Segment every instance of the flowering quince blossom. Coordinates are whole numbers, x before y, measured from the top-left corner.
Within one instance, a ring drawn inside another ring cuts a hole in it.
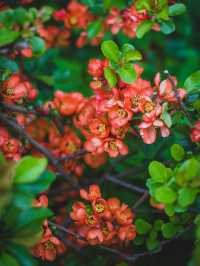
[[[135,227],[133,223],[134,215],[130,208],[125,204],[120,202],[120,200],[116,198],[111,198],[107,200],[103,198],[100,189],[98,185],[90,185],[88,192],[84,189],[80,189],[80,197],[86,201],[85,203],[80,201],[73,204],[72,209],[70,215],[75,224],[71,228],[71,230],[76,232],[84,238],[81,243],[83,245],[89,244],[92,245],[99,245],[97,244],[110,245],[124,243],[134,239],[136,236],[136,232]]]
[[[190,139],[191,137],[192,142],[200,142],[200,120],[198,120],[194,125],[194,126],[191,130],[190,135]]]
[[[10,103],[19,103],[23,101],[24,100],[31,100],[31,101],[35,100],[35,99],[37,95],[38,94],[36,89],[32,86],[32,84],[25,79],[20,73],[13,73],[9,79],[4,81],[2,85],[2,89],[0,90],[0,94],[4,101]]]
[[[58,238],[54,236],[51,230],[48,226],[48,222],[46,219],[43,224],[43,232],[41,240],[31,249],[32,253],[35,257],[41,258],[43,260],[51,261],[55,260],[57,256],[65,252],[65,250],[66,250],[64,245]],[[46,195],[41,195],[38,199],[33,201],[33,206],[37,208],[43,207],[47,208],[48,206],[48,199]]]
[[[95,46],[99,45],[103,38],[106,33],[110,31],[113,35],[117,34],[121,31],[130,38],[135,38],[137,29],[140,24],[145,21],[152,21],[152,15],[148,13],[146,9],[138,10],[137,11],[135,3],[126,8],[120,11],[117,7],[112,7],[102,23],[99,31],[94,38],[88,38],[88,34],[87,29],[90,23],[94,22],[99,18],[91,13],[90,12],[87,6],[75,0],[71,0],[65,9],[61,9],[54,12],[53,16],[56,21],[62,21],[66,29],[69,30],[77,29],[82,30],[76,42],[76,47],[80,48],[89,43],[90,45]],[[152,30],[156,31],[160,31],[160,27],[157,23],[153,23]]]

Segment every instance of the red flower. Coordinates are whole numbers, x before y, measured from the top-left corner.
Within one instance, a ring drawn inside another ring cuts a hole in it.
[[[90,185],[88,193],[85,189],[82,189],[80,190],[80,194],[81,198],[82,198],[89,201],[95,201],[100,198],[101,198],[101,192],[99,186],[94,184],[95,185]]]
[[[78,224],[84,224],[87,218],[87,215],[85,205],[81,202],[75,202],[77,203],[73,204],[72,208],[72,212],[70,213],[70,217]]]
[[[121,225],[128,225],[132,224],[134,217],[132,210],[125,204],[122,204],[120,208],[116,210],[116,213],[115,214],[117,222]]]
[[[54,102],[55,106],[62,115],[67,116],[74,114],[76,112],[79,105],[83,100],[83,98],[82,94],[78,92],[66,93],[65,93],[61,91],[56,91],[55,96]]]
[[[102,243],[104,239],[103,232],[102,233],[101,229],[99,229],[93,228],[95,229],[90,229],[87,234],[86,238],[89,243],[89,244],[94,245],[100,244]]]
[[[117,157],[119,155],[126,155],[128,152],[128,147],[125,143],[118,139],[112,138],[107,138],[104,142],[104,151],[108,153],[110,157]]]
[[[112,213],[113,214],[115,214],[118,209],[120,208],[121,204],[120,200],[116,198],[111,198],[107,200],[108,207],[109,209]]]
[[[100,138],[105,138],[109,136],[110,131],[109,127],[107,123],[108,122],[103,119],[102,119],[94,118],[96,119],[92,119],[90,122],[89,128],[91,133],[96,136]]]
[[[106,19],[106,24],[110,29],[112,33],[112,34],[116,34],[123,28],[124,24],[121,12],[120,11],[120,10],[115,7],[113,7],[110,11],[110,13],[108,17]]]
[[[107,158],[105,153],[98,154],[94,154],[88,153],[84,156],[84,161],[92,168],[97,168],[104,164],[105,164]]]
[[[89,137],[84,144],[84,147],[86,150],[95,154],[99,154],[103,153],[104,149],[103,146],[103,142],[100,138],[96,137]]]
[[[177,84],[177,80],[175,77],[171,77],[173,81],[175,87],[174,89],[172,83],[169,79],[163,80],[165,81],[160,82],[160,74],[158,73],[155,78],[155,83],[158,90],[158,94],[161,99],[172,103],[178,103],[179,100],[183,100],[183,99],[186,95],[186,91],[183,89],[176,89]]]
[[[120,240],[124,241],[125,240],[129,240],[129,241],[134,239],[136,236],[136,229],[134,225],[132,223],[131,225],[123,226],[120,227],[118,233],[118,237],[119,235]]]
[[[190,136],[190,137],[193,143],[194,142],[200,142],[200,120],[197,120],[195,124],[191,131]]]
[[[44,230],[43,236],[39,243],[35,245],[32,249],[32,251],[33,255],[43,260],[52,261],[59,255],[65,252],[65,247],[64,245],[58,238],[54,237],[50,229],[48,228]]]
[[[36,207],[43,207],[47,208],[48,206],[48,197],[45,195],[41,195],[39,198],[39,199],[33,201],[33,206]]]
[[[119,106],[115,106],[108,111],[108,115],[110,122],[112,126],[112,127],[117,128],[121,127],[127,124],[132,118],[132,113],[131,111]]]

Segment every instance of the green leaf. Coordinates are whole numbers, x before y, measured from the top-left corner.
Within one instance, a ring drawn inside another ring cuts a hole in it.
[[[151,229],[152,227],[152,225],[147,222],[143,219],[139,219],[141,218],[137,219],[135,222],[136,228],[137,233],[141,235],[147,234]]]
[[[169,239],[170,239],[176,235],[177,231],[177,226],[172,223],[167,223],[163,225],[162,228],[162,233],[164,237],[164,238]]]
[[[181,188],[178,192],[178,203],[179,203],[181,207],[186,207],[190,205],[194,202],[198,192],[198,190],[194,188],[184,187],[185,188]]]
[[[155,192],[155,197],[157,201],[165,204],[171,204],[176,201],[176,194],[170,187],[166,186],[162,186],[158,188],[157,188]]]
[[[7,45],[15,41],[19,36],[19,32],[4,28],[1,28],[0,31],[0,47]]]
[[[52,216],[52,212],[49,209],[45,208],[30,208],[20,213],[17,218],[16,224],[14,230],[15,232],[21,230],[25,230],[26,226],[28,228],[29,225],[35,223],[39,222],[39,223],[44,221],[47,218],[51,216]]]
[[[176,3],[176,4],[169,6],[169,16],[177,16],[183,14],[186,10],[186,8],[184,4],[180,3]]]
[[[110,60],[114,61],[115,63],[119,63],[120,59],[120,53],[118,45],[113,41],[111,40],[106,40],[108,41],[104,41],[101,45],[101,49],[104,56]]]
[[[19,191],[28,193],[32,195],[36,195],[47,190],[55,179],[56,177],[54,173],[47,171],[45,171],[35,182],[29,183],[22,183],[16,184],[14,188],[15,188],[16,191]]]
[[[198,91],[196,92],[199,92],[200,88],[200,70],[197,71],[192,74],[186,79],[184,83],[184,87],[187,91],[189,93]]]
[[[174,215],[175,214],[175,210],[174,205],[167,205],[165,209],[165,213],[170,217]]]
[[[136,30],[136,34],[137,38],[141,39],[148,31],[150,31],[154,23],[153,21],[147,20],[143,22],[139,24],[139,25]]]
[[[25,156],[17,163],[16,168],[16,174],[14,180],[15,183],[30,183],[36,181],[40,176],[47,166],[47,159],[45,158],[38,158],[30,156]]]
[[[136,80],[137,76],[136,72],[133,66],[133,64],[126,64],[125,66],[118,69],[117,72],[119,75],[122,81],[126,82],[126,83],[130,84]]]
[[[108,83],[111,88],[115,87],[115,86],[117,83],[117,77],[115,73],[110,67],[106,67],[105,69],[104,67],[104,75]]]
[[[102,27],[102,19],[97,19],[99,20],[94,20],[96,21],[92,22],[88,25],[87,32],[88,39],[90,40],[97,36],[97,34],[101,31]]]
[[[125,62],[127,63],[128,62],[141,60],[142,59],[142,55],[139,51],[135,50],[130,51],[132,50],[128,51],[124,53],[123,52],[123,57],[122,57]]]
[[[174,22],[170,20],[171,21],[165,21],[160,24],[160,28],[161,32],[163,32],[165,34],[169,34],[175,31],[175,26]]]
[[[150,163],[149,168],[149,173],[151,177],[155,182],[164,183],[168,180],[169,177],[168,174],[167,168],[161,163],[157,161],[154,161]]]
[[[39,56],[43,54],[45,51],[45,46],[46,48],[44,40],[42,38],[34,36],[35,37],[33,37],[29,40],[33,53],[35,56]]]
[[[22,25],[23,24],[26,22],[27,22],[27,13],[25,9],[21,7],[17,8],[14,10],[14,15],[16,19],[16,22]]]
[[[181,164],[181,165],[176,171],[176,180],[179,185],[186,184],[184,183],[190,181],[195,177],[196,177],[199,171],[199,167],[200,165],[198,161],[196,159],[192,158],[192,159],[187,160]]]
[[[170,150],[172,158],[177,161],[179,162],[179,161],[183,160],[185,155],[185,151],[183,147],[181,145],[177,144],[173,144]]]

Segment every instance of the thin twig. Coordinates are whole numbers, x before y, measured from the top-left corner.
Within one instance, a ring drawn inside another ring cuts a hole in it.
[[[115,176],[109,175],[105,175],[105,180],[107,180],[111,182],[126,188],[135,192],[142,193],[148,192],[147,191],[147,190],[143,188],[141,188],[132,184],[119,179]]]
[[[10,128],[17,133],[21,137],[28,141],[35,149],[41,153],[48,159],[49,163],[53,165],[62,176],[69,181],[71,181],[68,174],[66,174],[62,165],[63,164],[60,164],[59,160],[55,158],[52,154],[50,150],[43,146],[35,140],[27,133],[25,131],[23,127],[18,124],[16,120],[12,119],[8,116],[2,113],[0,113],[0,122]]]
[[[137,200],[132,209],[135,210],[137,208],[148,198],[149,194],[147,191],[145,192],[144,193],[138,200]]]

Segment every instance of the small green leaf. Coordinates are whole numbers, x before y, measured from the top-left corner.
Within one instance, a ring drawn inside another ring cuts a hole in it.
[[[198,190],[194,188],[184,187],[185,188],[181,188],[178,192],[178,203],[179,203],[181,207],[186,207],[190,205],[194,202],[198,192]]]
[[[186,79],[184,83],[184,87],[187,91],[189,93],[194,92],[198,92],[200,89],[200,70],[197,71],[192,74]]]
[[[176,194],[170,187],[166,186],[162,186],[158,188],[157,189],[155,192],[155,197],[157,201],[165,204],[171,204],[176,201]]]
[[[147,222],[143,219],[139,219],[141,218],[137,219],[135,222],[136,228],[137,233],[141,235],[147,234],[151,229],[152,227],[152,225]]]
[[[160,183],[165,183],[168,179],[169,178],[168,175],[167,168],[161,163],[157,161],[154,161],[150,163],[149,168],[149,173],[152,179],[153,180]]]
[[[133,51],[128,51],[124,53],[123,54],[123,59],[126,63],[128,62],[141,60],[142,59],[142,55],[139,51],[135,50],[131,50]]]
[[[32,37],[29,41],[34,55],[37,56],[42,55],[45,51],[45,46],[46,48],[44,40],[42,38],[34,36],[35,37]]]
[[[199,171],[200,165],[198,161],[195,159],[194,158],[184,161],[176,171],[176,180],[179,185],[186,184],[184,183],[190,181],[195,177],[196,177]]]
[[[104,56],[110,60],[114,61],[115,63],[119,63],[120,57],[120,53],[118,45],[113,41],[111,40],[106,40],[108,41],[104,41],[101,45],[101,49]]]
[[[15,183],[30,183],[36,181],[40,176],[47,166],[47,160],[44,158],[38,158],[30,156],[25,156],[17,163],[16,168],[16,172],[14,180]]]
[[[130,84],[136,80],[137,76],[136,72],[133,66],[133,64],[126,64],[125,66],[118,69],[117,72],[119,75],[122,81],[126,82],[126,83]]]
[[[171,155],[173,159],[179,162],[179,161],[183,160],[185,155],[185,151],[183,147],[181,145],[177,144],[173,144],[170,150],[171,151]]]
[[[169,34],[175,31],[175,25],[173,21],[169,20],[170,21],[164,21],[160,24],[160,28],[161,32],[163,32],[165,34]]]
[[[0,31],[0,47],[7,45],[15,41],[19,36],[20,35],[19,32],[4,28],[1,28]]]
[[[169,6],[169,16],[177,16],[183,14],[186,10],[186,8],[184,4],[180,3],[176,3],[176,4]]]
[[[16,62],[15,61],[5,57],[0,57],[0,69],[2,69],[9,70],[12,74],[12,72],[16,72],[19,71],[19,68]]]
[[[163,225],[162,228],[162,233],[164,237],[164,238],[169,239],[170,239],[174,236],[176,235],[177,231],[177,226],[172,223],[167,223]]]
[[[147,20],[139,24],[138,28],[137,26],[136,34],[137,38],[141,39],[148,31],[150,31],[154,23],[153,21]]]
[[[104,67],[104,75],[108,83],[111,88],[115,87],[115,86],[117,83],[117,77],[115,73],[110,67],[106,67],[105,69]]]
[[[174,205],[167,205],[165,209],[165,213],[170,217],[174,215],[175,214],[175,210]]]
[[[102,19],[99,19],[95,21],[90,23],[88,26],[87,31],[87,35],[89,40],[90,40],[97,36],[97,34],[101,31],[102,27]]]

